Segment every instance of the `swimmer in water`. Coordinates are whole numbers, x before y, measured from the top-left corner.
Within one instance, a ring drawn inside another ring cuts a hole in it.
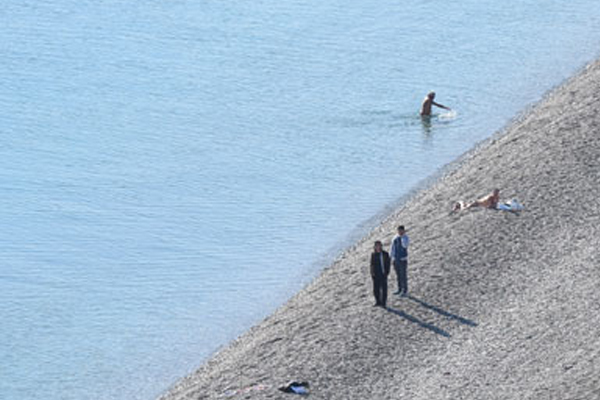
[[[431,115],[432,105],[448,110],[452,110],[449,107],[445,106],[434,101],[435,95],[435,91],[434,93],[433,91],[428,93],[423,102],[421,106],[420,115],[423,116],[429,116]]]

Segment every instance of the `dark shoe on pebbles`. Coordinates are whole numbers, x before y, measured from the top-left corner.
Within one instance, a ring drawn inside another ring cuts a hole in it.
[[[396,295],[400,295],[402,292],[400,291],[396,291],[392,294]]]

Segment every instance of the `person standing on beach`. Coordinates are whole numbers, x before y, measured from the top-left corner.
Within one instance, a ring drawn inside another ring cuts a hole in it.
[[[423,101],[421,106],[420,115],[423,116],[430,116],[431,114],[432,109],[432,105],[448,110],[452,110],[449,107],[445,106],[434,101],[435,96],[436,96],[435,92],[431,91],[433,92],[429,92]]]
[[[398,294],[402,296],[406,296],[408,292],[407,273],[408,254],[409,238],[403,225],[398,227],[397,233],[392,242],[390,253],[396,274],[397,277],[398,289],[394,294]]]
[[[388,253],[382,249],[382,242],[377,240],[374,244],[374,251],[371,255],[370,271],[373,282],[373,290],[376,302],[374,306],[380,306],[386,309],[387,295],[387,280],[390,270],[390,257]]]

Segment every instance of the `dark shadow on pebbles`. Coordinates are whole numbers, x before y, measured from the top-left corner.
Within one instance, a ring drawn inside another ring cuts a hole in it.
[[[435,333],[445,337],[449,337],[451,336],[448,332],[429,323],[422,321],[417,318],[402,311],[388,307],[386,310],[418,325],[423,328],[427,329]]]
[[[466,325],[474,327],[479,326],[476,322],[465,318],[455,314],[453,314],[440,308],[427,303],[422,300],[408,294],[407,298],[420,305],[441,315]]]

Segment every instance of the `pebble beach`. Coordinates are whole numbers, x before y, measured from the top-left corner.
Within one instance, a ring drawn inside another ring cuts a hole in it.
[[[600,62],[594,62],[551,92],[505,128],[449,166],[439,179],[416,193],[382,220],[380,225],[340,255],[333,264],[274,313],[214,355],[195,372],[174,385],[160,400],[206,399],[280,399],[297,397],[276,389],[290,380],[310,382],[310,399],[600,399],[600,264],[600,203],[598,199],[600,183]],[[406,225],[411,241],[409,257],[409,297],[391,296],[396,287],[394,271],[390,274],[388,308],[375,307],[368,264],[374,240],[382,240],[387,251],[398,225]],[[518,213],[478,208],[450,214],[454,202],[472,200],[486,194],[499,187],[501,200],[519,199],[525,209]]]

